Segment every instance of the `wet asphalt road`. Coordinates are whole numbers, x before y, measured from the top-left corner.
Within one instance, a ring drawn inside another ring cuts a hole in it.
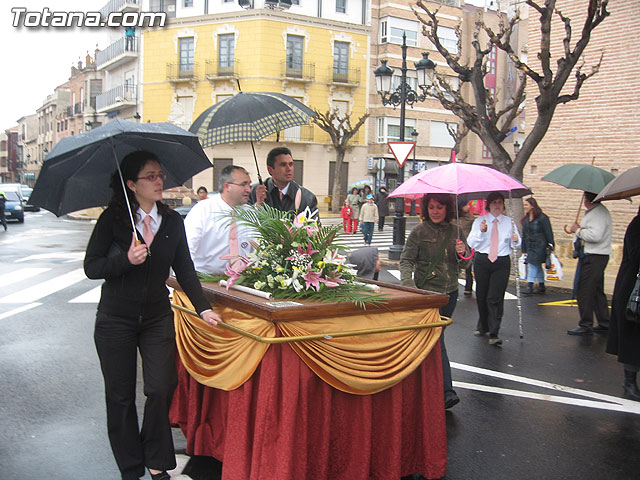
[[[447,479],[640,479],[640,404],[621,400],[622,367],[604,351],[606,336],[572,337],[565,333],[577,323],[577,308],[559,305],[544,306],[539,303],[568,300],[566,293],[552,291],[547,296],[522,298],[524,338],[519,339],[516,300],[506,300],[501,349],[487,345],[487,339],[472,336],[476,320],[475,297],[460,297],[452,325],[446,330],[446,341],[460,403],[447,413],[448,459]],[[106,438],[102,381],[92,340],[95,305],[87,296],[100,282],[75,278],[92,225],[55,219],[51,214],[28,214],[24,225],[10,224],[7,234],[0,233],[0,385],[0,479],[119,479]],[[382,281],[398,282],[387,270],[380,275]],[[176,430],[176,448],[184,448],[183,436]],[[47,288],[60,288],[48,295]],[[26,292],[31,299],[19,298]],[[22,278],[26,270],[31,277]]]

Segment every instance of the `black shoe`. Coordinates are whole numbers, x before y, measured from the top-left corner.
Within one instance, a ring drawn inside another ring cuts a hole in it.
[[[580,336],[593,335],[593,329],[589,327],[584,327],[580,326],[573,329],[568,330],[566,334]]]
[[[533,284],[532,282],[528,282],[527,286],[522,292],[523,295],[528,296],[532,295],[534,292],[533,288]]]
[[[623,385],[625,398],[628,398],[635,401],[640,401],[640,391],[636,383],[636,379],[637,373],[632,371],[624,370],[624,381]]]
[[[445,393],[444,408],[446,409],[450,409],[456,405],[461,401],[455,392],[456,391],[450,391]]]
[[[153,474],[150,472],[149,472],[151,476],[152,480],[170,480],[170,475],[165,471],[164,471],[157,474]]]
[[[609,328],[605,326],[599,325],[593,327],[593,332],[600,333],[608,333]]]
[[[538,285],[534,293],[542,295],[546,294],[546,289],[544,283],[542,283]]]
[[[464,293],[465,296],[470,296],[472,295],[472,291],[470,290],[465,290]]]

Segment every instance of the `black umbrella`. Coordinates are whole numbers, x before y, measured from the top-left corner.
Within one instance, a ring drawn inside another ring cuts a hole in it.
[[[43,166],[30,198],[30,204],[43,208],[59,216],[67,213],[92,207],[107,205],[111,198],[110,180],[114,171],[119,170],[119,160],[133,151],[144,150],[154,153],[158,157],[167,176],[164,187],[169,188],[181,185],[195,174],[212,166],[200,144],[197,136],[169,123],[140,123],[116,119],[91,131],[62,139],[45,158]],[[133,217],[129,211],[133,225]]]
[[[225,143],[247,141],[251,142],[255,162],[258,169],[258,176],[261,181],[257,160],[253,143],[273,133],[279,132],[287,128],[307,124],[311,118],[316,116],[315,112],[297,100],[281,93],[267,92],[240,92],[232,97],[223,100],[210,107],[201,114],[190,127],[189,131],[196,134],[200,137],[204,147]]]

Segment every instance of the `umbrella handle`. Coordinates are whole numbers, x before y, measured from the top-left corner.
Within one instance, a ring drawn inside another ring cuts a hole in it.
[[[565,233],[569,234],[570,236],[572,233],[574,232],[572,232],[568,229],[566,224],[565,223],[564,228]]]

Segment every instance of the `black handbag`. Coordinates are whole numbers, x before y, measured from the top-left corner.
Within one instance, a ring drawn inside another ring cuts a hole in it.
[[[625,311],[625,317],[627,321],[640,324],[640,271],[639,269],[634,287],[628,300],[627,305]]]

